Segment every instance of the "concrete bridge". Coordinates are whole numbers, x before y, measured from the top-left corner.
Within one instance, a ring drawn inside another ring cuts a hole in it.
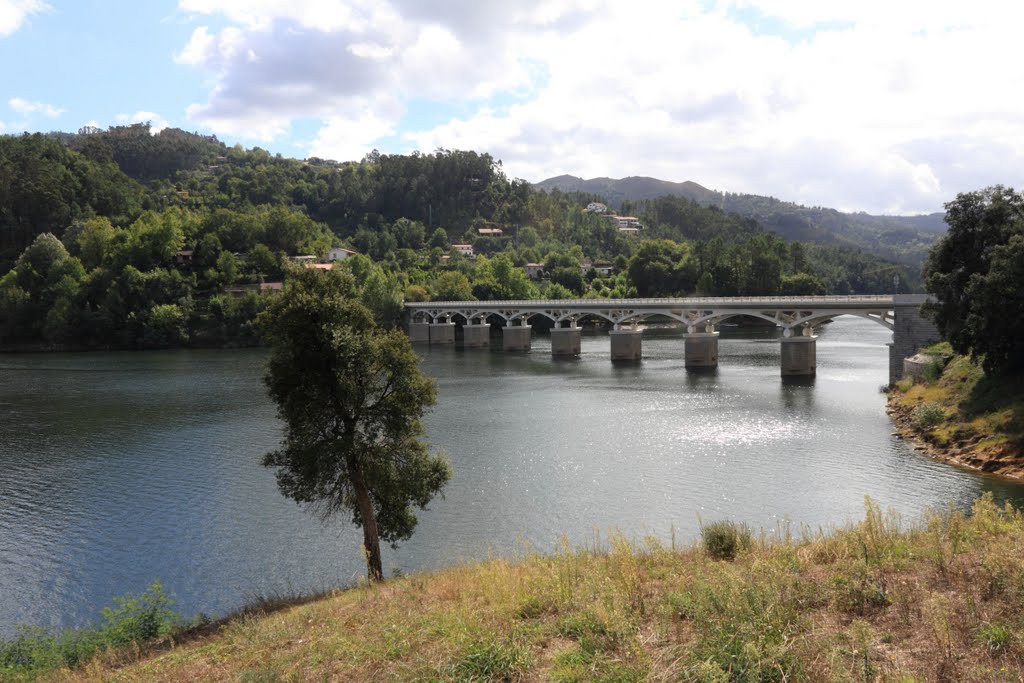
[[[487,321],[493,316],[503,321],[502,346],[505,351],[529,351],[531,344],[530,317],[539,316],[552,320],[551,351],[556,357],[580,354],[580,321],[589,317],[611,322],[610,351],[611,360],[639,360],[642,355],[642,331],[637,325],[651,319],[676,321],[687,327],[684,337],[685,366],[693,369],[718,367],[718,325],[731,318],[746,316],[770,322],[782,328],[781,351],[781,375],[814,375],[816,371],[816,326],[844,314],[870,319],[894,332],[890,349],[889,378],[892,383],[902,376],[904,358],[914,354],[919,347],[937,341],[939,336],[933,325],[918,314],[926,295],[870,295],[860,296],[764,297],[703,297],[643,299],[600,299],[406,303],[410,315],[409,334],[414,343],[455,344],[456,319],[462,321],[464,347],[490,347],[490,326]]]

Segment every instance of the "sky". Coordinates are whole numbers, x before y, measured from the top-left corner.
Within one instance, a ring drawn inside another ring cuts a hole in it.
[[[258,146],[287,157],[357,160],[375,148],[384,153],[462,149],[491,153],[508,176],[536,182],[562,173],[584,177],[645,175],[678,182],[689,180],[717,190],[768,195],[813,206],[891,214],[937,212],[958,193],[997,184],[1020,187],[1024,173],[1024,94],[1018,33],[1024,19],[1024,4],[1007,0],[673,0],[0,0],[0,134],[115,126],[142,121],[215,135],[229,145]]]

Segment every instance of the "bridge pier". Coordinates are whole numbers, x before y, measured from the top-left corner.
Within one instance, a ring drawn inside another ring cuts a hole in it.
[[[532,326],[525,324],[513,327],[510,321],[506,326],[502,328],[503,334],[503,350],[507,352],[510,351],[529,351],[531,348],[531,336]]]
[[[612,361],[637,361],[641,360],[642,354],[642,331],[634,329],[613,329],[610,333],[610,344],[611,348],[610,355]]]
[[[413,343],[427,344],[430,340],[430,323],[410,322],[408,330],[410,341]]]
[[[718,351],[719,333],[709,326],[706,332],[695,332],[691,326],[684,338],[684,348],[685,368],[690,369],[699,369],[716,368],[718,364]]]
[[[922,297],[910,295],[895,295],[893,309],[895,319],[893,329],[893,340],[889,345],[889,383],[893,384],[903,377],[903,363],[905,358],[912,356],[922,347],[927,346],[940,340],[940,335],[933,322],[920,315],[920,307],[923,302]]]
[[[469,321],[463,328],[463,348],[481,348],[490,346],[490,326],[484,321],[474,325],[473,321]]]
[[[431,323],[429,326],[429,343],[432,345],[441,345],[454,344],[455,340],[455,323],[449,322],[443,323]]]
[[[570,327],[559,327],[557,322],[551,331],[551,350],[552,356],[558,357],[575,356],[580,354],[581,350],[581,331],[574,321]]]
[[[814,376],[816,372],[816,341],[817,337],[813,335],[812,330],[808,326],[802,335],[785,337],[781,338],[781,376]]]

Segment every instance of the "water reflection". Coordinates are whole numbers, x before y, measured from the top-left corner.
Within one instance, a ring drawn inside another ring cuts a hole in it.
[[[886,381],[888,331],[871,322],[847,319],[827,326],[817,339],[818,377],[809,383],[779,377],[779,342],[769,330],[746,336],[723,330],[717,371],[686,372],[679,333],[645,333],[641,364],[610,364],[608,336],[585,332],[579,359],[553,360],[547,338],[537,336],[532,354],[501,354],[499,337],[490,349],[423,348],[423,368],[439,380],[439,403],[426,419],[430,441],[451,457],[455,475],[443,498],[432,503],[412,540],[385,556],[385,565],[409,571],[512,550],[519,537],[542,549],[554,548],[562,534],[586,544],[597,530],[619,529],[630,536],[677,534],[683,541],[698,534],[698,518],[728,517],[771,529],[779,519],[816,527],[861,517],[865,494],[911,518],[929,506],[966,505],[985,490],[1000,500],[1024,500],[1020,486],[932,462],[893,437],[878,386]],[[141,590],[155,577],[163,579],[185,612],[225,612],[260,592],[314,589],[348,582],[363,574],[358,533],[343,519],[324,526],[278,494],[271,473],[258,465],[262,454],[276,446],[280,428],[260,385],[263,351],[0,356],[0,636],[9,634],[17,622],[71,626],[93,617],[114,595]]]

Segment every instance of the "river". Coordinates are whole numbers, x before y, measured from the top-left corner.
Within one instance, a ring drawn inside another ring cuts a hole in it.
[[[678,333],[645,333],[642,364],[612,365],[605,334],[585,335],[578,360],[552,360],[546,337],[535,337],[532,353],[520,355],[437,347],[421,349],[424,370],[439,380],[438,403],[426,419],[429,442],[447,452],[455,473],[443,496],[430,505],[411,540],[384,554],[385,572],[430,569],[528,547],[549,551],[565,537],[575,544],[593,543],[595,534],[617,529],[635,540],[648,535],[687,541],[698,537],[700,520],[735,519],[771,531],[786,525],[816,529],[862,517],[865,495],[913,520],[929,507],[964,506],[987,490],[999,499],[1024,504],[1024,487],[931,461],[895,437],[878,388],[887,381],[887,330],[869,321],[843,317],[819,331],[817,378],[811,382],[783,382],[779,376],[779,343],[769,334],[723,332],[717,373],[687,374]],[[18,623],[59,627],[87,624],[117,595],[142,591],[155,578],[161,579],[183,613],[223,614],[258,596],[304,592],[351,583],[364,574],[359,533],[345,518],[323,523],[278,494],[272,472],[260,466],[261,456],[279,442],[279,425],[260,381],[266,350],[0,355],[0,637],[9,637]]]

